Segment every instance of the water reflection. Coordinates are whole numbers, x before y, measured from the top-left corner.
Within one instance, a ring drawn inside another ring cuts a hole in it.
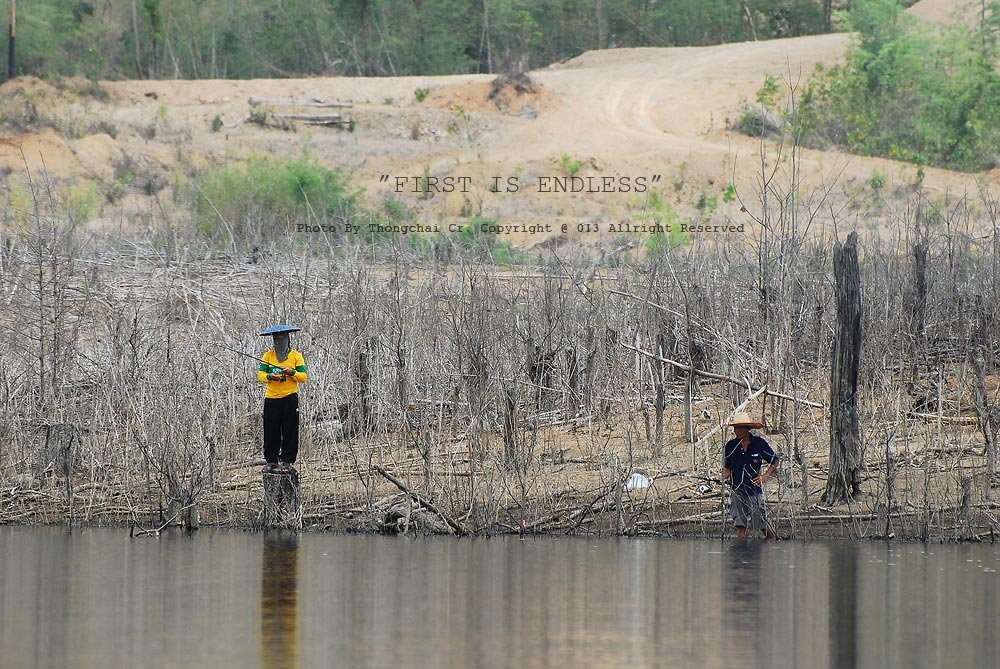
[[[297,532],[281,531],[270,531],[264,534],[261,567],[261,603],[260,636],[262,665],[267,669],[276,669],[298,666],[298,566],[299,536]]]
[[[723,576],[724,590],[722,594],[722,621],[723,635],[721,642],[728,648],[742,647],[744,653],[751,648],[758,665],[764,662],[765,649],[762,641],[768,633],[768,626],[775,622],[764,620],[761,615],[762,560],[764,543],[750,540],[732,543],[727,550],[723,566],[725,572]]]
[[[727,543],[690,541],[578,539],[496,540],[400,539],[312,534],[288,535],[202,530],[190,537],[175,532],[144,540],[129,539],[127,531],[0,527],[0,667],[288,667],[477,667],[516,666],[521,668],[691,666],[707,669],[738,667],[847,667],[996,666],[1000,637],[996,632],[999,549],[993,545],[933,546],[838,542]]]
[[[841,542],[831,544],[829,552],[829,597],[828,640],[830,651],[830,666],[847,669],[852,669],[857,666],[858,648],[858,622],[860,614],[858,609],[859,589],[860,548],[857,542]]]

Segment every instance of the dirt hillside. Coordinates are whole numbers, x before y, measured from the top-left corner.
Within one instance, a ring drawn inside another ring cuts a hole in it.
[[[693,212],[701,197],[715,197],[720,205],[712,222],[746,220],[737,203],[720,198],[731,181],[752,213],[762,175],[777,166],[777,182],[790,182],[788,154],[772,141],[763,144],[729,129],[769,73],[800,86],[818,63],[830,65],[840,60],[851,38],[846,33],[772,41],[736,43],[704,48],[624,49],[595,52],[532,73],[533,93],[506,89],[495,99],[489,99],[491,75],[379,78],[330,78],[234,81],[131,81],[102,83],[110,98],[90,95],[83,84],[20,79],[0,87],[5,104],[30,108],[42,122],[0,138],[0,171],[16,175],[44,170],[67,185],[92,180],[102,183],[119,177],[125,166],[169,187],[179,170],[261,154],[293,156],[307,151],[329,166],[348,169],[374,205],[389,197],[400,199],[428,221],[458,221],[477,213],[507,224],[551,224],[610,223],[635,218],[635,211],[648,205],[648,193],[636,193],[635,184],[643,179],[679,212]],[[915,183],[917,168],[908,164],[805,149],[801,155],[801,175],[806,187],[832,186],[835,194],[849,200],[877,172],[885,177],[888,193]],[[250,123],[250,96],[270,98],[319,98],[352,103],[353,132],[295,123],[291,130]],[[942,193],[975,192],[976,176],[928,168],[924,184]],[[956,9],[977,7],[976,1],[923,0],[909,10],[923,19],[938,23],[953,19]],[[117,221],[153,207],[147,193],[136,189],[100,212],[98,220]],[[464,188],[427,199],[414,192],[420,176],[467,177]],[[556,193],[551,178],[572,176],[592,179],[581,183],[602,192]],[[546,234],[514,234],[528,246],[545,240]]]

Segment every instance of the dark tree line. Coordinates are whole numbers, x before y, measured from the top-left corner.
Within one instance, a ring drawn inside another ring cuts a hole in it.
[[[95,78],[240,78],[332,74],[371,76],[492,72],[539,67],[596,48],[703,45],[816,33],[831,29],[832,0],[552,0],[544,3],[527,0],[286,0],[266,2],[239,0],[41,0],[17,5],[18,32],[16,74],[79,75]]]

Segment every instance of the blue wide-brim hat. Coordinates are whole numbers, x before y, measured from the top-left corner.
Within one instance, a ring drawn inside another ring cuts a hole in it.
[[[271,326],[259,333],[259,336],[272,336],[277,334],[281,334],[301,331],[301,328],[285,324],[278,324]]]

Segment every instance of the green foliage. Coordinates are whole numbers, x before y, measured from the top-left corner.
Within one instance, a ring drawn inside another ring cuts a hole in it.
[[[674,176],[673,185],[676,193],[680,194],[686,184],[687,172],[689,167],[686,161],[679,165],[677,174]],[[653,194],[655,197],[656,193]]]
[[[778,79],[772,75],[767,74],[761,88],[756,93],[756,102],[766,109],[774,109],[777,105],[779,95],[781,91],[781,87]]]
[[[793,122],[799,135],[810,145],[821,146],[832,143],[855,152],[970,171],[992,168],[1000,154],[1000,76],[993,65],[999,55],[995,42],[996,3],[977,32],[970,34],[966,27],[933,34],[918,28],[897,0],[855,0],[847,19],[858,36],[843,65],[818,74],[809,84],[801,101],[799,116]]]
[[[415,99],[418,103],[422,103],[426,99],[430,92],[430,88],[417,88],[414,92]]]
[[[662,232],[658,231],[648,235],[644,244],[647,252],[653,255],[661,255],[679,247],[690,244],[692,240],[690,234],[682,230],[679,225],[671,225],[668,232]]]
[[[93,179],[70,186],[67,190],[65,201],[66,209],[72,221],[76,223],[82,223],[92,220],[98,211],[101,201],[101,193],[97,183]]]
[[[242,165],[223,165],[206,171],[190,180],[189,185],[193,192],[199,231],[213,237],[227,227],[237,240],[268,238],[289,231],[287,226],[299,223],[326,223],[341,226],[356,214],[359,191],[352,189],[348,180],[343,174],[320,165],[308,155],[295,159],[254,158]]]
[[[136,181],[139,175],[139,171],[138,166],[135,161],[131,156],[126,156],[114,164],[114,170],[113,179],[105,184],[104,189],[104,195],[107,202],[113,204],[119,201],[128,191]]]
[[[18,70],[22,74],[87,76],[100,79],[135,78],[251,78],[332,74],[372,76],[526,71],[597,48],[647,46],[687,46],[808,34],[824,31],[821,0],[748,0],[737,2],[604,0],[596,5],[578,0],[491,0],[482,3],[465,0],[380,0],[376,2],[352,0],[284,0],[278,3],[246,0],[143,0],[132,3],[101,3],[96,0],[35,0],[18,4]]]
[[[386,217],[389,223],[403,223],[412,220],[413,216],[411,211],[404,202],[394,197],[386,197],[383,201],[383,209]]]
[[[99,82],[92,78],[89,78],[87,83],[77,88],[77,93],[82,96],[90,97],[101,102],[108,102],[111,98],[110,94]]]
[[[496,224],[496,220],[476,216],[471,218],[456,232],[452,234],[452,239],[459,248],[468,251],[472,251],[478,254],[487,253],[493,248],[497,241],[497,234],[484,230],[482,225]]]
[[[783,129],[780,116],[779,101],[782,90],[781,81],[772,75],[766,74],[763,85],[757,91],[755,97],[756,104],[752,105],[744,101],[743,105],[743,112],[735,125],[735,130],[754,137],[760,137],[780,134]]]
[[[105,73],[107,61],[101,46],[114,39],[107,34],[109,30],[95,14],[95,2],[78,0],[47,0],[36,2],[23,2],[17,4],[17,20],[16,61],[18,74],[80,75],[92,78]]]
[[[566,175],[570,177],[573,177],[577,175],[581,169],[583,165],[582,161],[574,159],[567,153],[563,153],[561,157],[560,162]]]
[[[706,221],[709,220],[718,208],[718,198],[714,195],[710,195],[706,192],[702,192],[696,204],[696,209],[700,212],[702,221]]]
[[[248,122],[262,127],[266,127],[268,123],[269,113],[264,109],[258,106],[252,106],[247,118]]]
[[[726,190],[723,193],[723,201],[727,203],[734,202],[737,198],[737,192],[735,184],[731,182],[727,184]]]
[[[91,133],[102,133],[108,135],[113,139],[117,138],[118,128],[112,123],[103,119],[96,122],[91,128]]]
[[[499,235],[490,227],[497,225],[497,220],[478,216],[474,216],[464,223],[459,231],[448,235],[459,255],[492,261],[499,264],[515,264],[522,261],[526,257],[523,253],[511,244],[499,241]]]
[[[649,253],[660,254],[691,243],[691,235],[680,228],[684,221],[677,212],[673,209],[660,192],[654,190],[649,192],[645,197],[633,199],[629,206],[633,220],[638,224],[650,226],[661,226],[663,230],[657,230],[651,233],[643,232],[637,233],[642,240],[643,246]],[[703,207],[714,210],[717,205],[717,199],[713,196],[703,195]]]

